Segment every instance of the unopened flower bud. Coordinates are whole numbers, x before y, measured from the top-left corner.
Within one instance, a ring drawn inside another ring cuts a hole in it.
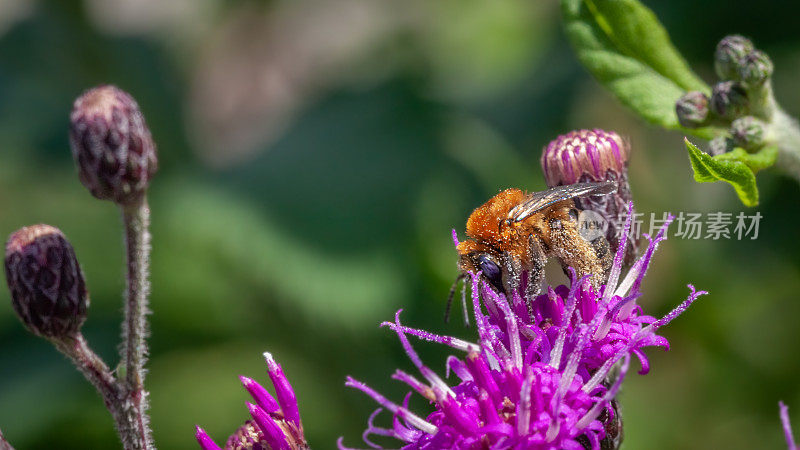
[[[717,83],[713,88],[711,100],[711,108],[714,113],[720,117],[728,120],[732,120],[745,114],[748,109],[748,103],[747,94],[744,88],[740,83],[731,81]]]
[[[735,145],[749,150],[756,149],[762,146],[765,142],[766,124],[762,121],[751,116],[746,116],[734,120],[731,125],[730,132]]]
[[[740,35],[732,35],[726,37],[720,41],[716,48],[714,65],[718,76],[724,80],[739,80],[739,69],[745,57],[754,50],[754,46],[750,40]]]
[[[709,98],[703,93],[699,91],[692,91],[681,97],[676,103],[676,112],[679,123],[686,128],[697,128],[703,126],[707,121],[709,113]]]
[[[771,77],[774,69],[773,62],[767,54],[759,50],[754,50],[745,57],[739,69],[740,79],[749,86],[758,86],[762,84]]]
[[[140,197],[146,191],[149,181],[157,169],[156,149],[143,115],[134,99],[127,93],[113,86],[105,85],[88,90],[75,101],[71,115],[70,140],[73,156],[78,168],[80,180],[94,196],[100,199],[108,199],[120,204],[126,204]]]
[[[571,132],[560,136],[551,142],[544,148],[541,158],[542,166],[548,186],[565,185],[581,182],[617,180],[627,173],[627,166],[630,148],[624,140],[615,132],[607,132],[599,129],[589,130],[584,129]]]
[[[41,336],[57,339],[76,335],[86,318],[89,301],[83,275],[72,247],[61,231],[54,227],[40,224],[23,228],[11,234],[6,244],[5,267],[7,281],[11,295],[13,308],[26,326],[34,333]]]
[[[627,211],[627,206],[632,197],[628,180],[627,169],[630,152],[630,145],[616,133],[593,128],[593,130],[577,130],[560,136],[548,144],[543,150],[541,162],[546,181],[549,187],[585,182],[615,181],[618,185],[618,191],[612,195],[579,198],[574,200],[578,207],[584,210],[590,210],[599,214],[607,226],[605,236],[611,246],[612,251],[617,248],[618,238],[622,233],[616,226],[621,223],[618,219],[634,211]],[[635,240],[630,240],[626,252],[626,261],[631,262],[636,255],[638,244]]]

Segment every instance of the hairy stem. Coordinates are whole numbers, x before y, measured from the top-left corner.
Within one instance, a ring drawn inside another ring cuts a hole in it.
[[[124,306],[125,318],[123,323],[121,356],[125,371],[125,412],[130,422],[135,424],[139,441],[131,448],[140,449],[154,449],[148,419],[146,414],[148,394],[144,388],[144,366],[147,356],[146,338],[148,333],[146,317],[148,310],[150,238],[149,229],[149,208],[145,195],[139,199],[122,207],[127,257],[127,287]]]
[[[773,128],[778,146],[778,159],[776,165],[780,169],[800,182],[800,126],[797,121],[782,110],[778,108],[773,117]]]
[[[115,378],[103,360],[95,353],[89,347],[81,333],[75,336],[52,341],[56,348],[72,360],[76,367],[82,372],[85,377],[99,392],[107,408],[111,413],[122,442],[126,449],[134,448],[133,443],[142,441],[133,423],[126,418],[124,388]],[[1,444],[0,450],[5,450]]]

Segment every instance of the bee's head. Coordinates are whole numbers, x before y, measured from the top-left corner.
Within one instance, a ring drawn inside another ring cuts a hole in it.
[[[481,272],[483,278],[487,280],[498,292],[504,292],[503,281],[503,266],[501,262],[501,258],[493,250],[482,245],[475,245],[474,241],[463,241],[459,247],[459,268],[465,272]]]
[[[483,277],[499,292],[504,292],[503,281],[502,267],[498,258],[491,253],[483,252],[472,254],[473,264],[477,270],[481,271]]]

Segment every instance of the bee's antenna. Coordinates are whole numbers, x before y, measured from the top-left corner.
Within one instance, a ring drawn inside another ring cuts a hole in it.
[[[467,273],[460,273],[456,278],[450,289],[446,306],[445,314],[444,319],[445,323],[449,322],[449,319],[453,300],[459,283],[467,277]],[[466,315],[466,304],[465,295],[464,293],[462,300],[464,304],[465,316],[465,321],[467,326],[469,325],[468,318]]]

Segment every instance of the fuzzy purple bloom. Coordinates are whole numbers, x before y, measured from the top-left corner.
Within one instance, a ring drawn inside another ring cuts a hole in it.
[[[617,448],[621,437],[621,423],[614,398],[627,372],[632,353],[642,361],[642,373],[646,373],[649,365],[641,349],[646,346],[668,346],[667,340],[654,333],[683,312],[704,292],[692,289],[689,297],[663,319],[643,315],[636,301],[640,294],[641,282],[656,246],[664,239],[665,226],[650,243],[649,248],[620,282],[625,243],[619,246],[608,282],[596,293],[584,279],[573,278],[572,287],[559,286],[531,300],[516,295],[511,299],[480,280],[480,273],[472,275],[472,300],[480,345],[407,327],[400,323],[398,311],[394,322],[382,324],[396,332],[407,354],[425,381],[399,370],[391,377],[407,384],[411,390],[401,405],[391,401],[363,383],[348,376],[346,385],[361,390],[382,406],[370,416],[363,439],[372,448],[384,448],[371,440],[371,436],[391,437],[403,442],[403,449],[555,449],[594,450]],[[451,387],[422,362],[408,340],[407,334],[466,352],[465,358],[448,357],[447,373],[453,372],[459,380]],[[408,400],[414,390],[433,403],[436,410],[424,418],[408,410]],[[391,428],[375,426],[374,418],[385,408],[393,414]],[[528,315],[527,300],[533,301],[533,316]],[[340,450],[346,448],[339,439]]]
[[[268,373],[275,389],[277,400],[266,389],[253,379],[240,375],[240,381],[256,403],[246,403],[252,420],[248,420],[230,436],[225,445],[224,450],[303,450],[309,448],[304,435],[297,402],[294,392],[280,365],[276,362],[270,353],[264,353],[268,368]],[[204,430],[197,425],[195,437],[203,450],[222,450]]]

